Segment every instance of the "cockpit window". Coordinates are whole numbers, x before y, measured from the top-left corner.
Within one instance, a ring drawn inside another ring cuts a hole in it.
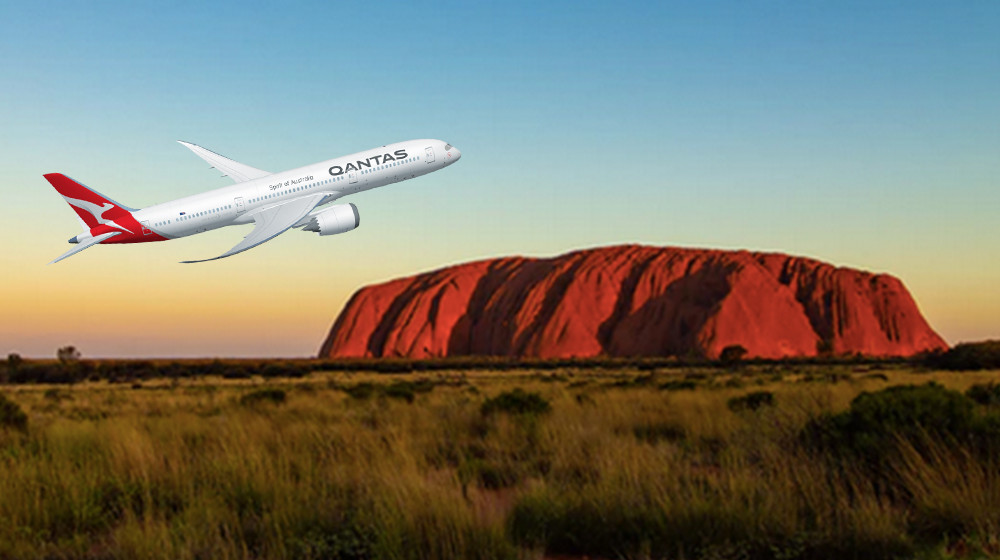
[[[446,144],[445,149],[446,150],[450,150],[452,149],[452,145],[450,144]]]

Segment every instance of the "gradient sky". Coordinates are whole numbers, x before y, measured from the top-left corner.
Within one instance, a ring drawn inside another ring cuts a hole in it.
[[[0,176],[6,213],[0,227],[3,304],[0,308],[0,352],[49,357],[61,345],[74,344],[87,356],[313,356],[347,298],[362,285],[469,260],[513,254],[549,256],[584,247],[628,243],[779,251],[898,276],[906,283],[933,327],[951,343],[1000,335],[1000,1],[958,2],[392,2],[347,4],[326,2],[4,2],[0,9],[5,31],[0,36]],[[237,243],[248,229],[229,228],[166,243],[96,247],[49,267],[80,228],[72,212],[41,175],[61,171],[130,206],[140,207],[231,184],[174,140],[189,140],[257,168],[280,171],[395,141],[429,137],[449,141],[463,150],[462,162],[439,173],[346,198],[359,206],[363,226],[348,234],[322,238],[293,230],[236,258],[185,266],[177,261],[218,255]]]

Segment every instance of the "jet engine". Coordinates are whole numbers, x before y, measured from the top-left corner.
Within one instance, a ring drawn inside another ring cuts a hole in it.
[[[350,203],[333,206],[311,217],[308,222],[303,228],[303,231],[307,231],[318,232],[321,236],[338,234],[347,232],[355,229],[359,226],[360,220],[358,209],[354,204]]]

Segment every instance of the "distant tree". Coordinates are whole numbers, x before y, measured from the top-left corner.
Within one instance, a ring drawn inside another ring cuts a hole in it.
[[[816,346],[816,351],[818,356],[823,357],[831,357],[834,353],[834,346],[832,338],[824,338],[817,341]]]
[[[720,351],[719,360],[723,365],[734,366],[739,365],[748,352],[746,348],[741,345],[729,345]]]
[[[946,351],[930,353],[922,357],[924,364],[930,367],[952,370],[967,370],[996,369],[1000,368],[1000,340],[989,340],[978,342],[961,343]]]
[[[81,357],[81,353],[73,346],[64,346],[66,347],[59,348],[57,352],[57,359],[63,364],[72,364],[78,362]]]
[[[16,353],[10,353],[7,358],[7,367],[0,375],[0,383],[6,383],[10,381],[12,372],[14,375],[23,361],[20,355]]]

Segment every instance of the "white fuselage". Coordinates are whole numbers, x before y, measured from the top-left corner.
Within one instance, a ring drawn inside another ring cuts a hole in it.
[[[325,194],[322,206],[343,196],[413,178],[438,170],[451,164],[461,156],[458,150],[439,140],[422,139],[392,144],[302,167],[148,207],[134,212],[134,216],[143,226],[166,238],[178,238],[226,226],[253,223],[252,214],[260,210],[308,195]],[[323,211],[318,208],[296,225],[304,225],[309,217]]]

